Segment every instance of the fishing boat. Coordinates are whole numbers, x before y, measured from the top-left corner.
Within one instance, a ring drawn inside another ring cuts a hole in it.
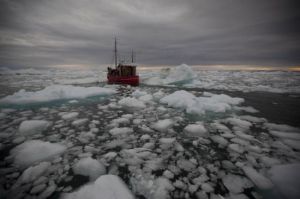
[[[110,84],[125,84],[134,86],[138,86],[139,84],[139,77],[136,73],[136,64],[134,64],[134,54],[132,50],[131,61],[131,63],[118,63],[117,50],[117,41],[115,37],[114,54],[115,65],[114,68],[110,67],[108,67],[107,76],[107,82]]]

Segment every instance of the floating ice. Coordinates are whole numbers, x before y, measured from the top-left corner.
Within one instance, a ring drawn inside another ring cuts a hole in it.
[[[196,168],[196,164],[193,162],[189,160],[183,159],[179,159],[177,162],[177,166],[182,169],[188,172],[190,172]]]
[[[195,72],[189,66],[185,64],[181,64],[181,65],[174,67],[171,68],[166,70],[159,74],[164,74],[160,76],[155,76],[148,78],[147,78],[142,81],[146,84],[152,85],[167,84],[185,84],[191,82],[192,82],[193,79],[196,78]]]
[[[146,107],[143,101],[138,100],[135,98],[127,97],[122,99],[117,103],[120,105],[124,107],[133,108],[144,108]]]
[[[22,174],[18,180],[18,182],[23,183],[27,183],[32,182],[37,179],[49,168],[51,164],[48,162],[42,162],[35,166],[32,166],[26,169]]]
[[[270,177],[274,184],[285,197],[291,199],[295,199],[300,198],[300,192],[299,188],[300,182],[300,172],[299,174],[300,168],[300,164],[288,164],[286,165],[277,165],[272,167],[269,171]]]
[[[277,137],[283,138],[296,140],[300,140],[300,133],[296,133],[286,132],[274,131],[272,130],[268,132],[270,133],[270,134]]]
[[[154,183],[156,188],[155,190],[154,188],[154,193],[152,198],[159,199],[163,199],[170,198],[169,193],[169,191],[173,191],[175,189],[172,184],[168,179],[161,177],[160,177],[156,179]]]
[[[115,136],[120,136],[125,135],[129,133],[132,133],[133,131],[133,129],[132,128],[124,127],[119,128],[117,127],[112,129],[108,132],[112,135]]]
[[[254,168],[247,166],[243,166],[242,169],[247,177],[259,188],[262,189],[271,189],[273,187],[273,183],[267,178],[261,174],[257,172]]]
[[[195,114],[199,114],[199,115],[203,114],[207,111],[218,112],[224,112],[231,109],[232,105],[236,105],[242,103],[244,100],[241,98],[232,98],[229,96],[224,94],[216,95],[212,94],[211,96],[207,97],[197,97],[190,93],[186,91],[182,90],[178,91],[176,91],[173,93],[164,97],[160,100],[161,103],[166,104],[171,107],[184,109],[188,113]]]
[[[210,139],[214,141],[216,143],[220,145],[218,146],[225,147],[228,143],[228,141],[222,137],[218,135],[214,135],[210,136]]]
[[[288,139],[284,139],[283,142],[285,144],[293,148],[293,149],[300,150],[300,140],[294,140]]]
[[[134,199],[134,197],[123,181],[117,176],[113,175],[101,175],[95,182],[91,184],[86,185],[82,187],[77,191],[70,193],[62,195],[64,199],[97,199],[101,198],[106,199]]]
[[[300,134],[300,129],[295,127],[290,126],[285,124],[282,124],[268,123],[263,124],[270,130],[272,130],[284,132],[299,132]]]
[[[238,118],[227,118],[226,121],[236,127],[237,127],[238,130],[243,130],[241,131],[249,130],[249,129],[252,125],[252,123],[244,120],[242,120]]]
[[[83,118],[75,120],[72,122],[73,127],[74,126],[80,126],[88,122],[88,119],[86,118]]]
[[[244,149],[241,145],[237,144],[229,144],[228,147],[229,150],[237,153],[241,153],[240,154],[244,152]]]
[[[14,163],[23,167],[26,167],[38,162],[49,160],[58,155],[62,153],[67,149],[64,145],[47,142],[46,142],[39,140],[31,140],[23,143],[17,146],[13,149],[11,150],[11,154],[14,159]]]
[[[236,175],[230,174],[228,174],[222,178],[222,180],[226,188],[231,192],[235,193],[235,194],[243,192],[244,188],[249,188],[253,186],[253,184],[249,180],[244,177]]]
[[[140,89],[136,89],[131,95],[134,97],[138,97],[137,98],[142,96],[147,95],[147,92],[139,90]]]
[[[163,119],[165,120],[160,120],[153,124],[151,127],[156,130],[161,132],[165,131],[173,125],[175,123],[170,119]]]
[[[185,127],[184,130],[189,136],[202,137],[206,137],[208,136],[208,132],[205,127],[204,127],[202,123],[199,123],[195,124],[190,124]]]
[[[83,98],[89,97],[91,96],[110,95],[115,93],[117,92],[113,89],[97,87],[83,87],[67,85],[52,85],[47,87],[42,90],[33,92],[29,91],[21,90],[13,94],[0,99],[0,103],[17,104],[35,103],[40,102],[45,102],[64,99]]]
[[[40,133],[47,129],[47,127],[51,124],[47,121],[43,120],[26,120],[21,123],[19,127],[19,133],[25,136],[35,134]]]
[[[77,117],[79,114],[78,112],[69,112],[71,113],[66,113],[62,115],[62,119],[67,120],[71,120]]]
[[[90,157],[88,157],[80,160],[73,166],[73,170],[75,174],[81,174],[79,175],[89,176],[89,179],[92,181],[97,179],[100,175],[104,175],[106,173],[106,169],[104,165],[98,161]]]

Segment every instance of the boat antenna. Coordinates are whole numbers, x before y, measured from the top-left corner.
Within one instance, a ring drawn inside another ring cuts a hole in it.
[[[115,46],[114,51],[115,57],[114,55],[115,59],[115,67],[117,67],[117,40],[115,36]]]

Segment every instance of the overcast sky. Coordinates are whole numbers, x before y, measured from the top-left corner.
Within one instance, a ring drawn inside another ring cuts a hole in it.
[[[135,0],[0,0],[0,67],[41,67],[63,65],[96,65],[112,63],[114,36],[118,38],[120,55],[122,59],[130,54],[131,49],[136,50],[138,63],[150,65],[175,65],[183,63],[194,65],[229,64],[289,66],[300,65],[300,25],[299,6],[296,1],[282,0]]]

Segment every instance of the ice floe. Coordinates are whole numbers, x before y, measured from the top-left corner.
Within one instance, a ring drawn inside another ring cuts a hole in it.
[[[46,102],[56,100],[67,99],[82,98],[91,97],[89,96],[110,95],[116,93],[116,91],[112,89],[107,88],[95,87],[83,87],[67,85],[52,85],[47,87],[42,90],[36,91],[29,91],[21,90],[13,94],[0,99],[0,103],[15,104],[24,104],[29,103]]]
[[[214,94],[211,95],[207,97],[206,96],[202,97],[197,97],[191,93],[188,92],[183,90],[179,90],[181,91],[176,91],[173,93],[164,97],[160,100],[161,103],[166,104],[171,107],[184,109],[188,113],[194,114],[198,114],[200,115],[205,114],[206,111],[219,112],[225,112],[228,110],[232,109],[232,105],[237,105],[245,101],[241,98],[233,98],[227,95],[223,94],[218,95]]]
[[[141,101],[135,98],[127,97],[122,99],[117,103],[120,105],[124,107],[131,108],[145,108],[146,106],[143,101]]]
[[[163,119],[165,120],[160,120],[154,123],[154,125],[153,123],[151,127],[156,130],[159,131],[165,131],[169,128],[172,127],[172,126],[174,123],[175,122],[170,119]]]
[[[67,120],[71,120],[77,117],[79,114],[78,112],[69,112],[71,113],[66,113],[62,115],[62,119]]]
[[[88,157],[86,158],[81,159],[73,166],[73,170],[75,174],[79,174],[81,175],[88,176],[91,181],[96,180],[100,175],[104,175],[106,173],[106,169],[104,165],[100,162],[90,157]]]
[[[27,183],[32,182],[37,179],[44,173],[45,173],[48,168],[49,168],[51,164],[48,162],[42,162],[35,166],[32,166],[26,169],[19,178],[17,183]]]
[[[29,140],[17,146],[13,149],[11,151],[11,155],[14,159],[14,163],[23,167],[26,167],[36,163],[48,160],[50,160],[54,157],[61,154],[62,153],[66,150],[65,146],[61,144],[55,143],[46,142],[38,140]]]
[[[89,184],[79,188],[80,189],[76,191],[68,194],[63,195],[63,199],[83,199],[81,198],[90,199],[98,199],[99,197],[107,199],[133,199],[134,197],[123,181],[117,176],[113,175],[101,175],[95,182],[91,184]]]
[[[196,124],[190,124],[185,127],[184,130],[185,131],[187,135],[191,136],[202,137],[206,137],[208,136],[208,132],[207,130],[202,123],[198,123]]]
[[[32,135],[35,134],[40,133],[47,129],[48,126],[50,126],[50,122],[43,120],[26,120],[21,123],[19,127],[19,133],[24,136]]]
[[[273,188],[274,185],[273,184],[269,179],[258,172],[253,168],[248,166],[243,166],[242,169],[247,177],[259,188],[264,190],[265,189],[269,189]]]

